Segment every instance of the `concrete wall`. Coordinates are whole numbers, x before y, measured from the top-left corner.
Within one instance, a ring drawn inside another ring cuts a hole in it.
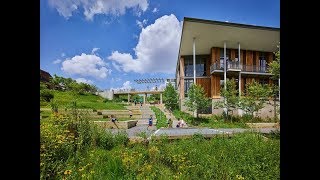
[[[94,121],[94,123],[95,123],[99,126],[103,128],[112,129],[110,128],[117,129],[128,129],[133,127],[136,126],[136,125],[138,121],[136,120],[131,120],[127,121],[119,121],[119,122],[117,121],[114,123],[110,121]]]
[[[112,100],[114,95],[113,96],[113,92],[111,91],[105,91],[101,92],[97,92],[97,95],[99,95],[104,98],[106,98],[110,100]]]

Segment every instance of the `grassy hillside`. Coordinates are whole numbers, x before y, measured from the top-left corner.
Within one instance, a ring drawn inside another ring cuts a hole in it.
[[[81,109],[108,109],[119,110],[123,110],[125,109],[123,104],[119,103],[109,102],[104,102],[105,99],[101,97],[96,95],[88,94],[83,95],[75,94],[69,91],[64,92],[60,91],[53,91],[54,95],[54,100],[58,103],[59,107],[66,107],[70,106],[72,101],[76,99],[77,105],[77,107]],[[40,102],[40,106],[43,107],[49,107],[49,103],[44,102]]]

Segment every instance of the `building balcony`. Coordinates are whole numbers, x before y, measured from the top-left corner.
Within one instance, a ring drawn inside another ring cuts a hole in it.
[[[268,75],[271,74],[267,72],[268,68],[267,66],[247,65],[243,65],[238,62],[232,61],[227,61],[227,68],[226,68],[229,73],[231,71],[240,72],[244,74],[263,74]],[[215,63],[210,66],[210,72],[211,74],[215,73],[224,72],[224,64],[222,63]]]

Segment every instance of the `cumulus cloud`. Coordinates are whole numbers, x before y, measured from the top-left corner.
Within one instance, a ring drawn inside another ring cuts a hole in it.
[[[164,90],[166,87],[166,83],[162,83],[164,84],[160,84],[159,89],[160,90]]]
[[[158,90],[164,90],[166,86],[166,83],[162,83],[164,84],[161,84],[158,86],[154,86],[150,89],[152,90],[156,90],[156,87],[157,87]]]
[[[142,30],[139,36],[139,41],[137,45],[134,49],[136,57],[135,59],[131,54],[127,53],[122,53],[118,51],[113,51],[111,55],[107,59],[112,60],[120,64],[121,69],[122,69],[126,72],[130,72],[130,71],[142,73],[153,73],[157,72],[170,73],[174,73],[176,64],[179,47],[180,37],[182,24],[178,20],[175,15],[171,14],[170,16],[166,15],[159,18],[152,24],[142,29]]]
[[[62,66],[61,70],[72,75],[75,74],[88,77],[93,77],[98,79],[102,79],[107,77],[108,74],[110,74],[111,70],[107,69],[107,65],[100,57],[95,55],[82,53],[81,55],[77,55],[71,58],[72,59],[66,59],[63,63],[62,61]]]
[[[54,61],[53,60],[53,64],[57,64],[61,63],[62,60],[58,59]]]
[[[88,84],[93,84],[93,81],[92,80],[88,80],[84,78],[78,78],[76,80],[78,83],[82,83],[80,82]]]
[[[118,91],[124,91],[132,89],[131,85],[133,84],[129,81],[127,81],[123,83],[122,87],[116,88],[111,88],[111,90]]]
[[[154,13],[158,12],[159,10],[156,8],[155,8],[151,11]]]
[[[148,20],[146,19],[145,18],[142,22],[138,20],[136,20],[136,24],[141,28],[145,27],[143,26],[146,25]]]
[[[59,14],[67,19],[68,19],[72,16],[74,11],[83,9],[83,13],[87,20],[93,20],[93,17],[98,14],[112,15],[117,16],[123,15],[125,14],[127,9],[132,9],[137,13],[134,13],[138,16],[142,15],[141,14],[141,12],[145,12],[147,9],[149,4],[148,4],[147,0],[129,0],[131,1],[125,0],[49,0],[49,5],[57,10]]]
[[[114,62],[112,62],[113,67],[118,71],[121,72],[120,66],[118,65]]]
[[[91,54],[96,54],[94,53],[100,49],[101,48],[93,48]]]

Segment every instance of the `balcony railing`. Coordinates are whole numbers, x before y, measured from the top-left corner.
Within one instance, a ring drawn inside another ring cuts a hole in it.
[[[267,73],[268,73],[267,70],[268,69],[267,66],[263,66],[249,65],[243,65],[238,62],[231,61],[227,61],[227,71],[235,71],[250,72]],[[210,72],[212,73],[216,71],[217,72],[221,71],[220,72],[224,70],[224,64],[222,63],[215,63],[210,66]]]

